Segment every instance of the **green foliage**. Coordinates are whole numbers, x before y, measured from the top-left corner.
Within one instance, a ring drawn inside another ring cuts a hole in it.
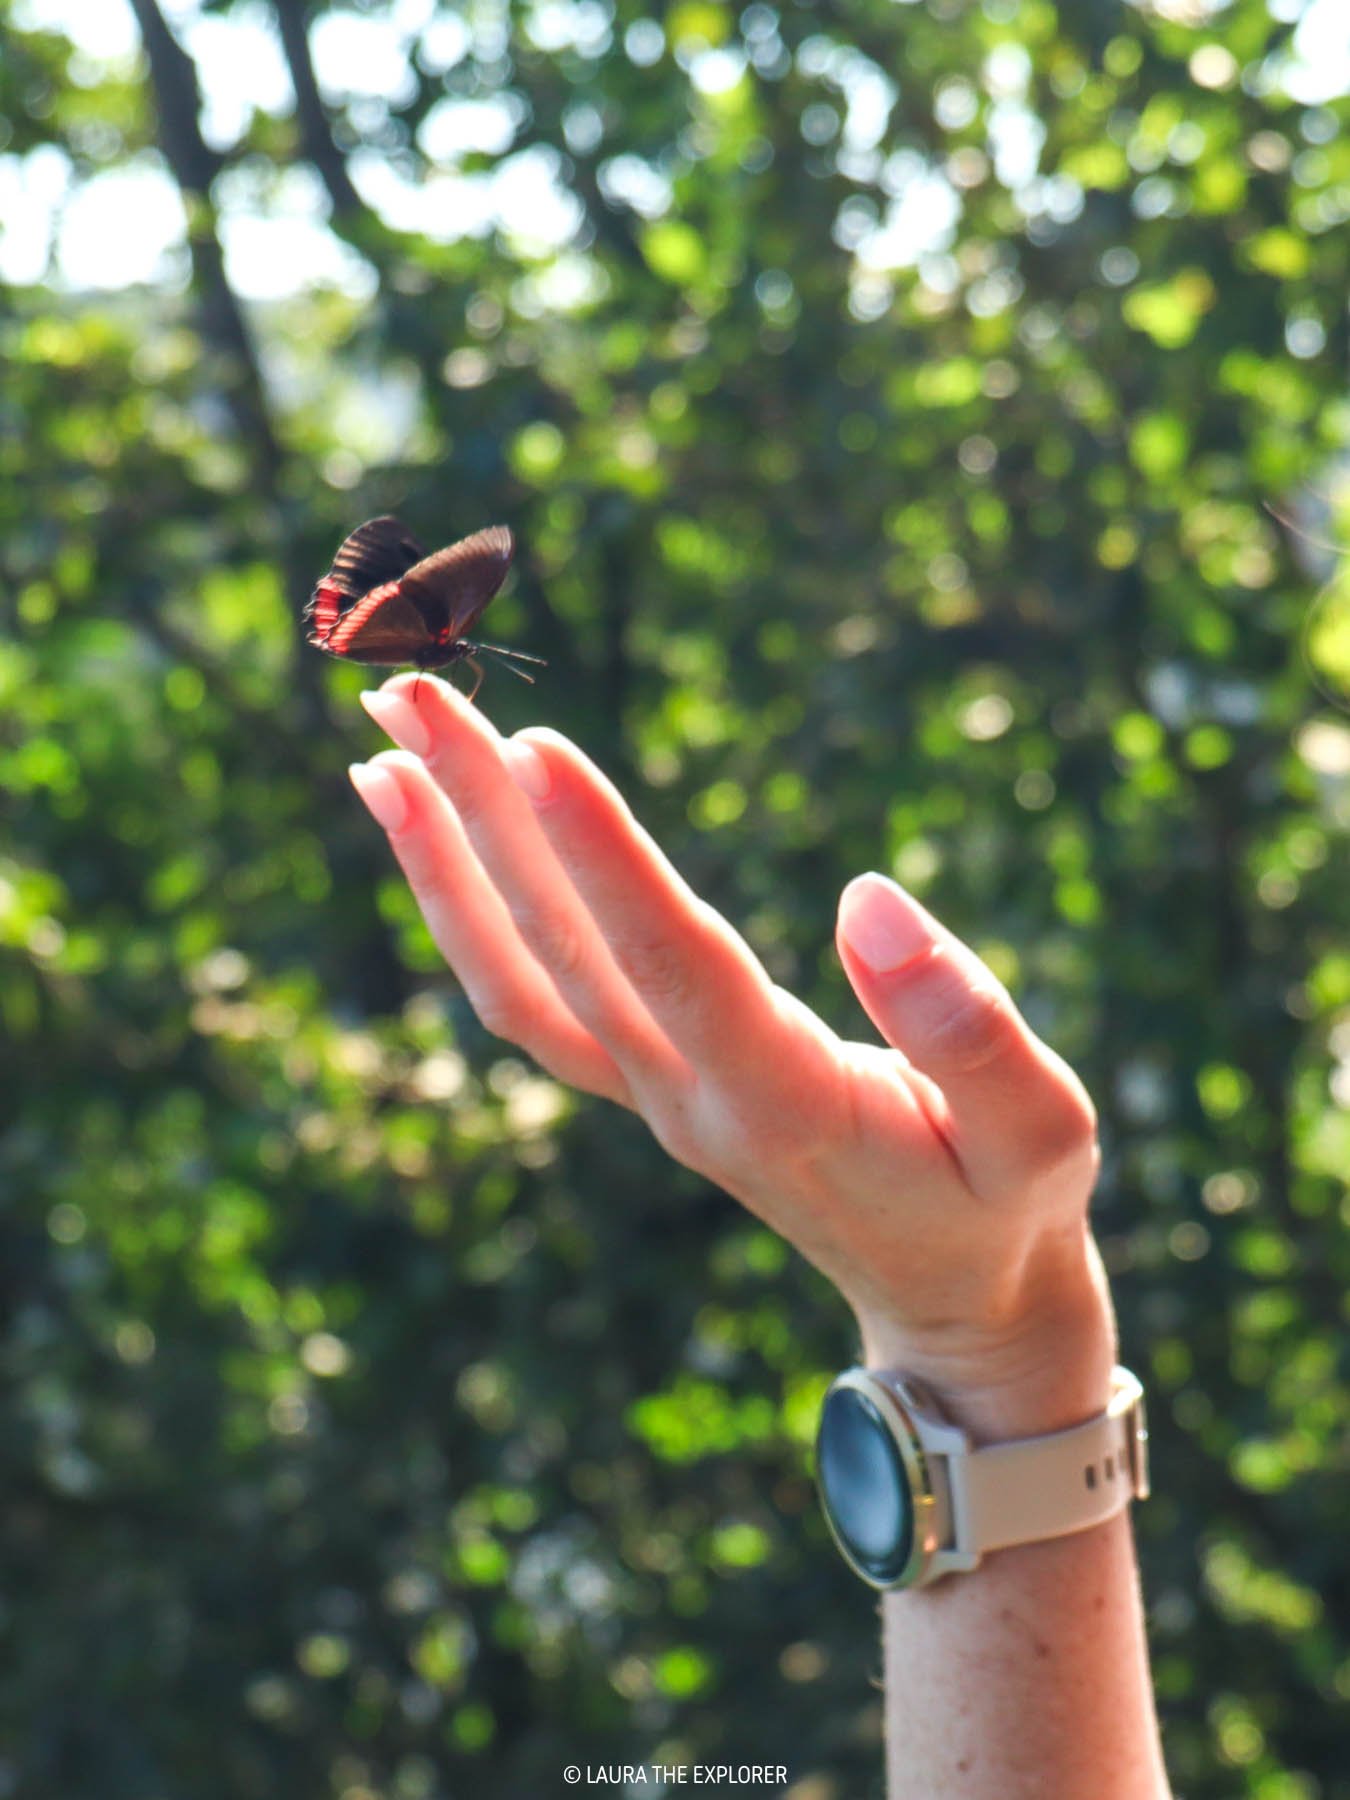
[[[810,1800],[880,1794],[874,1607],[837,1564],[813,1503],[807,1454],[823,1382],[852,1352],[844,1308],[812,1273],[610,1108],[564,1095],[475,1025],[342,773],[379,742],[354,703],[361,678],[301,649],[295,621],[315,572],[352,523],[393,507],[436,542],[502,517],[523,547],[493,631],[550,659],[535,690],[494,678],[483,699],[507,729],[539,717],[573,734],[614,773],[693,882],[744,930],[772,972],[848,1032],[866,1032],[830,948],[837,891],[860,868],[890,867],[983,951],[1095,1093],[1107,1152],[1097,1215],[1131,1362],[1150,1386],[1157,1495],[1138,1517],[1170,1764],[1188,1800],[1344,1800],[1350,1656],[1344,1514],[1350,1117],[1350,686],[1345,582],[1277,516],[1316,518],[1347,437],[1348,106],[1296,104],[1280,81],[1291,33],[1263,4],[1055,8],[1043,0],[779,7],[503,6],[407,28],[404,83],[384,97],[329,92],[331,143],[253,106],[186,207],[194,247],[157,286],[72,294],[55,271],[5,294],[0,399],[0,1014],[9,1051],[0,1169],[6,1256],[4,1790],[35,1800],[554,1793],[565,1761],[781,1760]],[[157,143],[183,182],[183,86],[157,93],[145,58],[104,66],[16,3],[0,60],[0,162],[25,180],[60,158],[77,184],[127,169]],[[212,233],[277,206],[288,178],[327,183],[346,274],[249,308],[241,334]],[[460,234],[454,207],[543,152],[575,211],[566,242],[550,241],[528,209]],[[428,156],[435,107],[498,100],[511,107],[507,146]],[[893,229],[924,190],[945,193],[951,224],[921,254]],[[410,229],[395,196],[426,177],[457,197]],[[221,30],[259,9],[208,0]],[[384,212],[343,200],[347,167]]]

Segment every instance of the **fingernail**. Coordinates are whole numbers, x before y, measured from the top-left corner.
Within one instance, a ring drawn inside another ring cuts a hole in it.
[[[378,765],[355,763],[349,766],[348,774],[354,788],[378,824],[391,835],[402,829],[408,819],[408,806],[400,784],[390,772]]]
[[[508,770],[519,787],[535,803],[548,797],[551,784],[546,762],[529,743],[516,739],[509,739],[502,746],[502,753]]]
[[[362,691],[359,697],[368,713],[382,729],[402,747],[419,757],[425,757],[431,749],[432,741],[430,731],[409,699],[400,693],[382,689]]]
[[[891,972],[909,962],[931,945],[934,938],[921,908],[893,882],[878,874],[869,873],[855,879],[845,890],[840,901],[840,930],[853,952],[876,974]]]

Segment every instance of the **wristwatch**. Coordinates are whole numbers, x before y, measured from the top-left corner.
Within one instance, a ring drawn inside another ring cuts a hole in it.
[[[918,1383],[896,1373],[853,1368],[833,1381],[823,1404],[817,1441],[817,1479],[827,1521],[841,1554],[862,1579],[880,1590],[923,1586],[949,1574],[974,1570],[988,1551],[1077,1532],[1102,1522],[1149,1492],[1143,1389],[1136,1377],[1121,1367],[1113,1371],[1110,1402],[1103,1414],[1066,1430],[1002,1443],[974,1446],[966,1432],[945,1419],[935,1398]]]

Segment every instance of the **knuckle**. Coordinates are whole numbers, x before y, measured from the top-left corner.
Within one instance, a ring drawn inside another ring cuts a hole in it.
[[[688,985],[687,965],[683,956],[668,938],[634,939],[615,942],[612,946],[617,964],[638,992],[659,1000],[676,1000],[686,992]]]
[[[661,1147],[675,1160],[715,1179],[708,1133],[695,1092],[679,1083],[671,1084],[668,1078],[662,1083],[659,1093],[646,1081],[633,1090],[635,1103]]]
[[[583,969],[586,959],[584,946],[580,935],[572,921],[560,910],[543,906],[519,908],[515,914],[517,927],[536,958],[551,975],[565,981],[579,974]]]
[[[440,864],[418,814],[413,813],[396,842],[395,853],[413,894],[429,923],[441,900],[442,874]]]
[[[456,961],[456,944],[449,908],[439,885],[429,878],[422,880],[406,861],[404,867],[409,879],[410,886],[432,940],[448,965],[454,969]]]
[[[666,1154],[686,1167],[702,1172],[708,1172],[707,1162],[701,1147],[682,1122],[668,1118],[653,1118],[648,1114],[648,1122],[653,1135]]]
[[[484,784],[467,776],[463,764],[463,757],[456,758],[453,746],[438,740],[424,759],[424,764],[435,783],[450,801],[465,830],[472,834],[489,810],[491,802]]]
[[[1072,1169],[1095,1175],[1100,1162],[1096,1112],[1086,1092],[1077,1087],[1054,1097],[1040,1109],[1031,1131],[1031,1159],[1035,1167],[1048,1177]]]
[[[1015,1048],[1021,1037],[1019,1024],[1007,994],[1000,988],[990,985],[969,986],[951,978],[941,981],[925,1009],[925,1059],[951,1073],[969,1074],[986,1066]]]
[[[466,989],[470,1002],[483,1029],[491,1035],[524,1047],[527,1033],[521,1011],[505,994],[495,990],[474,992]]]
[[[707,1108],[701,1134],[716,1163],[733,1185],[745,1180],[762,1180],[770,1164],[778,1181],[803,1186],[821,1155],[822,1147],[815,1112],[801,1105],[801,1098],[778,1094],[771,1086],[760,1092],[721,1099]]]

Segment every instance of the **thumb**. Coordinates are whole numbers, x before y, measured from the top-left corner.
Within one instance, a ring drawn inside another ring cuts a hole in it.
[[[1003,986],[978,956],[892,880],[871,872],[855,878],[841,894],[836,943],[855,993],[886,1041],[938,1087],[946,1101],[946,1137],[974,1191],[993,1197],[1036,1178],[1054,1174],[1074,1186],[1076,1200],[1085,1199],[1096,1171],[1095,1114],[1083,1086],[1061,1058],[1032,1033]]]

